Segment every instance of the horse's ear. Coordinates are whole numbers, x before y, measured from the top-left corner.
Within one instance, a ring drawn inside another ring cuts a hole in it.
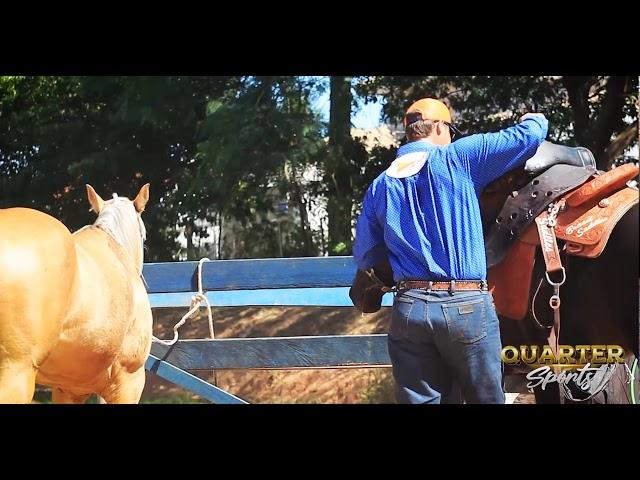
[[[88,198],[90,204],[92,209],[96,214],[100,214],[104,205],[104,201],[95,191],[91,185],[87,184],[86,186]]]
[[[145,209],[145,207],[149,199],[149,191],[150,183],[146,183],[140,190],[133,202],[135,208],[137,212],[142,213]]]

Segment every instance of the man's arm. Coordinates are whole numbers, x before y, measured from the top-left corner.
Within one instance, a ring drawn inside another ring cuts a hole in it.
[[[479,190],[492,181],[516,167],[520,166],[533,156],[546,137],[548,129],[548,120],[541,114],[526,114],[520,118],[520,124],[493,133],[473,135],[459,140],[451,145],[459,159],[466,165],[476,186]]]
[[[353,246],[353,256],[359,270],[366,270],[386,259],[387,252],[384,240],[384,235],[383,230],[378,221],[374,209],[374,195],[373,193],[374,185],[372,184],[367,191],[363,203],[363,207],[356,224],[356,234]]]

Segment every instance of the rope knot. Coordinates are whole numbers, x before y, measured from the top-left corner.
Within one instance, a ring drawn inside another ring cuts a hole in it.
[[[211,261],[207,258],[203,258],[199,261],[198,268],[198,273],[197,277],[198,283],[198,292],[191,297],[191,302],[189,310],[173,328],[174,338],[170,340],[163,340],[153,336],[153,340],[168,346],[174,345],[178,340],[179,336],[178,329],[190,318],[194,317],[197,313],[199,308],[202,303],[206,305],[208,312],[209,330],[211,339],[215,339],[211,307],[207,297],[203,290],[202,283],[202,267],[204,262]]]

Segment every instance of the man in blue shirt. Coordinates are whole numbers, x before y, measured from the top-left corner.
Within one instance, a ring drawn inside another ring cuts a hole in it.
[[[399,148],[395,159],[387,170],[376,178],[366,193],[357,225],[353,253],[358,269],[366,270],[388,257],[398,287],[393,306],[388,345],[396,384],[396,396],[399,403],[454,403],[459,401],[458,385],[467,403],[504,403],[499,323],[491,296],[486,287],[486,264],[483,232],[478,198],[485,186],[533,156],[547,134],[548,122],[542,114],[525,114],[518,125],[493,133],[472,135],[451,143],[455,132],[448,107],[438,100],[428,98],[417,101],[407,111],[404,122],[408,143]]]

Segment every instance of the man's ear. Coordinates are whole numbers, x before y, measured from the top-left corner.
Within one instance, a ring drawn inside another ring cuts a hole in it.
[[[104,201],[95,191],[91,185],[87,184],[86,186],[88,199],[92,209],[95,213],[99,215],[102,210],[104,205]]]
[[[135,209],[138,213],[142,213],[145,209],[145,207],[149,199],[149,193],[150,183],[146,183],[140,190],[136,197],[133,201]]]

